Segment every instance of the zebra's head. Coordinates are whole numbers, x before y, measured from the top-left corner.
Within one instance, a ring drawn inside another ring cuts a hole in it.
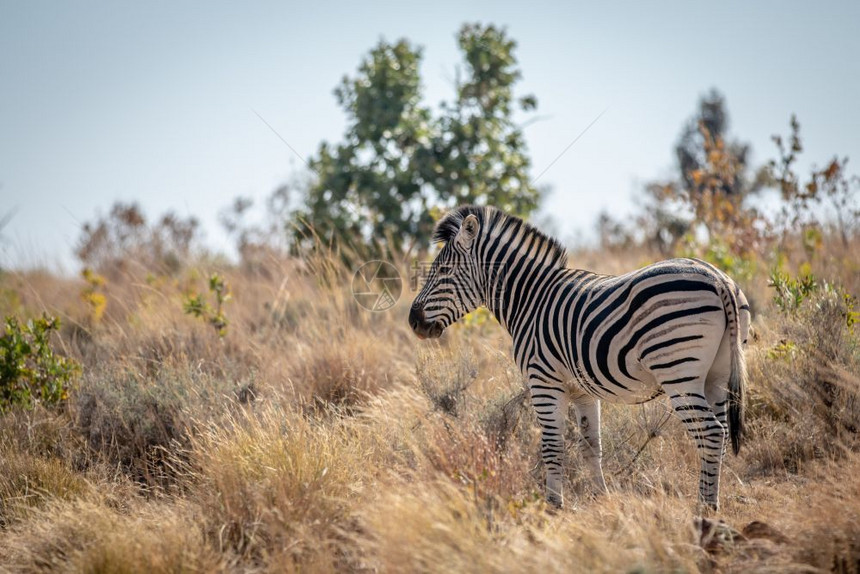
[[[446,328],[483,303],[481,280],[476,252],[484,216],[484,208],[467,206],[451,212],[437,225],[434,235],[434,240],[445,243],[426,275],[426,282],[413,302],[409,316],[409,324],[419,338],[438,338]]]

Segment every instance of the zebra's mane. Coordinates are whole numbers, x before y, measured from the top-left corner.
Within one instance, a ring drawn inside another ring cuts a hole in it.
[[[536,240],[539,252],[545,245],[549,251],[548,260],[552,265],[562,267],[566,265],[567,259],[566,249],[561,243],[520,218],[503,212],[495,207],[485,206],[464,205],[453,209],[446,214],[436,225],[433,236],[433,241],[439,243],[446,243],[455,238],[465,218],[469,215],[475,215],[479,222],[482,235],[486,237],[491,234],[494,229],[500,229],[514,226],[512,236],[522,229],[524,233],[522,239],[530,237]],[[533,242],[531,248],[536,247]]]

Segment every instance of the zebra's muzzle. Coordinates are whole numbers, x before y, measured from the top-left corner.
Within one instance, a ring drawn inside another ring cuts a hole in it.
[[[445,328],[438,321],[427,321],[423,309],[416,307],[412,307],[409,316],[409,323],[411,328],[419,339],[436,338],[440,337]]]

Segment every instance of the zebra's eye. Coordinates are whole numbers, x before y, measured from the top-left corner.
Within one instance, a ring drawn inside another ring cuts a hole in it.
[[[448,277],[452,275],[454,270],[453,265],[447,264],[440,264],[437,270],[439,277]]]

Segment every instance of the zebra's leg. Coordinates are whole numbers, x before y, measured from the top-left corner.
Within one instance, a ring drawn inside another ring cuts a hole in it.
[[[716,417],[727,433],[728,429],[727,418],[728,396],[728,385],[731,369],[731,354],[728,330],[724,336],[716,356],[706,379],[704,391],[706,399],[711,406]],[[720,458],[724,460],[727,442],[724,440]],[[719,475],[716,484],[717,495],[719,491]]]
[[[690,377],[690,381],[680,382],[672,380],[662,382],[663,387],[669,396],[673,408],[695,442],[700,459],[699,501],[715,510],[718,508],[718,500],[719,478],[726,434],[725,426],[719,421],[704,393],[704,376],[699,377]]]
[[[584,394],[572,400],[575,408],[580,431],[583,439],[581,444],[583,457],[591,475],[593,483],[601,493],[607,491],[602,468],[602,451],[600,417],[600,401],[589,394]]]
[[[563,506],[563,477],[564,437],[566,426],[566,417],[568,398],[564,389],[549,385],[538,379],[530,378],[529,388],[531,401],[541,428],[541,456],[546,472],[546,498],[548,503],[559,508]]]
[[[728,434],[727,414],[728,396],[728,376],[711,378],[711,374],[709,374],[705,387],[705,393],[706,399],[711,406],[717,420],[723,428],[723,436],[722,447],[720,453],[720,466],[725,456],[726,448],[728,441],[726,438]],[[719,473],[715,478],[714,486],[715,498],[718,499],[719,495],[719,486],[720,478]]]

